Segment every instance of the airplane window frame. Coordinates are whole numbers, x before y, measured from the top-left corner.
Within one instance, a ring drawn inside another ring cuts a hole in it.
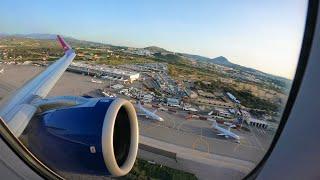
[[[244,179],[255,179],[259,173],[270,156],[279,139],[280,136],[286,124],[292,108],[294,104],[300,88],[308,61],[311,50],[311,46],[313,41],[317,18],[319,1],[315,0],[309,0],[307,10],[303,39],[296,71],[286,105],[281,118],[280,123],[271,144],[262,159],[248,175],[246,175]],[[48,167],[38,159],[21,143],[19,139],[15,137],[1,117],[0,118],[0,137],[13,152],[29,167],[36,173],[40,176],[47,179],[64,179],[64,178]]]
[[[4,120],[0,117],[0,137],[3,141],[12,151],[14,153],[29,167],[40,176],[46,179],[65,179],[44,164],[26,148],[19,139],[15,137],[6,124]]]
[[[304,32],[302,44],[301,46],[299,58],[295,74],[293,81],[288,98],[277,130],[274,136],[271,144],[268,149],[266,153],[260,161],[255,167],[244,179],[255,179],[259,173],[270,156],[277,143],[286,124],[291,112],[292,108],[294,104],[304,77],[305,70],[307,66],[312,45],[315,31],[318,12],[319,1],[315,0],[308,0],[308,7],[306,17]]]

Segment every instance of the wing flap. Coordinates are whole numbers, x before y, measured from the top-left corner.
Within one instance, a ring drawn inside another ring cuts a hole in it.
[[[24,104],[18,106],[10,113],[8,118],[11,119],[7,124],[12,132],[14,134],[19,136],[21,135],[28,124],[29,121],[33,116],[37,109],[36,107],[28,104]]]

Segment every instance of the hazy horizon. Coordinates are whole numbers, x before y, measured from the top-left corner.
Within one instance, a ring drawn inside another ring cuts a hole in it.
[[[111,1],[107,2],[96,0],[89,3],[70,1],[64,2],[52,1],[44,2],[36,1],[20,1],[16,3],[5,0],[0,8],[0,17],[2,24],[0,32],[12,34],[46,33],[51,34],[60,34],[72,37],[77,39],[116,45],[141,48],[151,46],[157,46],[173,52],[178,52],[198,55],[211,58],[223,56],[233,63],[252,68],[271,74],[292,79],[296,68],[303,36],[307,1],[275,1],[259,2],[243,1],[239,2],[191,1],[164,1],[160,2],[140,1]]]

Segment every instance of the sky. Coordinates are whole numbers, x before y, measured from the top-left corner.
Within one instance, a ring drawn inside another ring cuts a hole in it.
[[[304,30],[307,7],[307,2],[303,0],[275,0],[261,1],[247,0],[235,1],[213,0],[163,0],[159,1],[141,0],[92,0],[88,1],[36,0],[9,0],[2,0],[0,7],[0,33],[49,33],[70,36],[78,39],[134,47],[158,46],[174,52],[179,52],[195,54],[213,58],[219,56],[224,56],[232,62],[245,66],[250,67],[269,73],[293,79],[299,55]]]

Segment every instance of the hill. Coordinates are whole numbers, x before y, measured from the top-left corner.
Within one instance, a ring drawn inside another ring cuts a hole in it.
[[[150,47],[146,47],[142,49],[148,50],[153,53],[166,53],[170,52],[166,50],[166,49],[155,46],[148,46]]]

